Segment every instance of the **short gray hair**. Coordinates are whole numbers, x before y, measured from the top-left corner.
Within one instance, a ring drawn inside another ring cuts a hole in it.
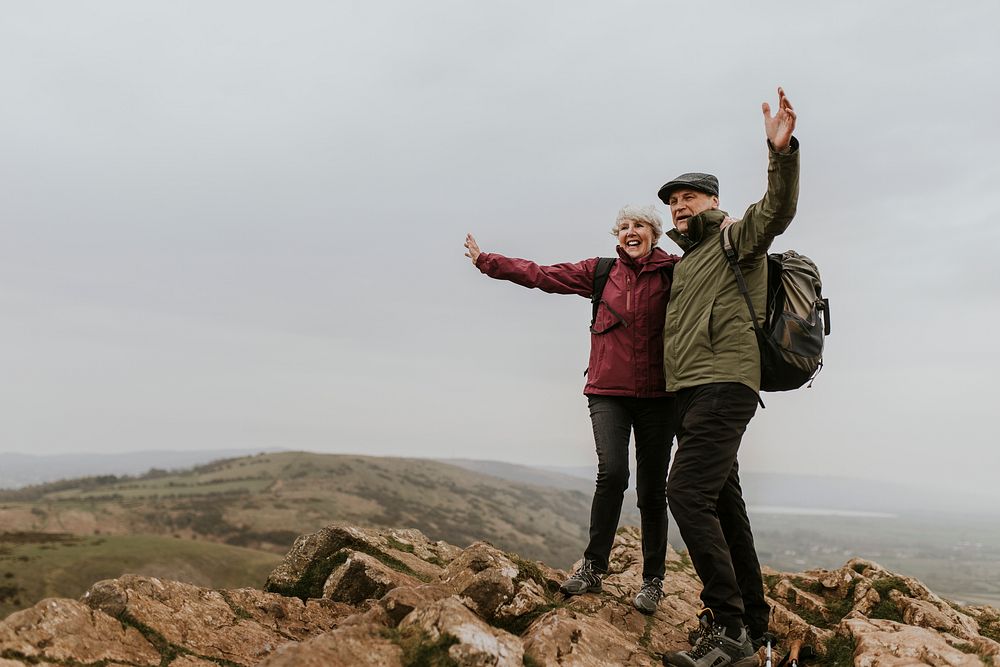
[[[626,205],[619,210],[617,217],[611,231],[612,235],[617,237],[622,223],[627,220],[646,223],[652,227],[654,235],[653,238],[653,245],[655,246],[663,235],[663,222],[661,217],[653,205],[643,206]]]

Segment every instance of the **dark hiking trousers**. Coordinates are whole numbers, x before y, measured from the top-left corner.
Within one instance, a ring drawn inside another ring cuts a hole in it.
[[[598,459],[598,471],[590,521],[590,539],[584,555],[598,571],[606,573],[629,476],[629,443],[631,432],[635,434],[637,468],[636,472],[637,504],[640,511],[644,578],[664,578],[668,520],[666,494],[666,479],[674,428],[673,398],[641,398],[589,395],[588,399]]]
[[[765,600],[761,573],[739,480],[737,454],[743,434],[757,407],[757,396],[750,388],[738,383],[714,383],[683,389],[676,396],[678,446],[669,475],[667,494],[673,515],[703,586],[701,597],[704,606],[712,610],[717,622],[730,627],[744,623],[753,638],[767,631],[770,610]]]

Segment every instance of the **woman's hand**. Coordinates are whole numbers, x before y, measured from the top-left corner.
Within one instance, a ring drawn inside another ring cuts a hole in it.
[[[473,265],[476,265],[481,252],[481,251],[474,237],[468,232],[464,245],[467,250],[464,256],[471,258]]]

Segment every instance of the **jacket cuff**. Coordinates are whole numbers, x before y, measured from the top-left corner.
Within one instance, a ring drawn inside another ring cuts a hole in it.
[[[777,151],[770,140],[766,140],[769,151],[775,155],[790,155],[796,153],[799,147],[799,143],[796,137],[792,136],[787,150],[784,152]]]

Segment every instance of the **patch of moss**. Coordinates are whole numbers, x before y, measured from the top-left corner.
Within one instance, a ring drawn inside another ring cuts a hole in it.
[[[529,654],[525,653],[522,660],[522,665],[525,667],[544,667],[543,663],[530,656]]]
[[[910,590],[905,581],[898,577],[891,577],[882,579],[873,582],[872,586],[879,593],[881,600],[873,609],[868,617],[889,620],[899,622],[903,622],[902,614],[897,605],[891,600],[890,595],[891,591],[896,590],[906,594],[910,594]]]
[[[253,616],[245,609],[234,602],[226,591],[219,591],[223,599],[237,618],[243,620],[252,620]]]
[[[881,619],[894,621],[902,623],[903,619],[902,615],[895,603],[888,599],[883,599],[873,608],[869,615],[869,618],[876,619]]]
[[[965,653],[971,654],[976,653],[976,649],[972,644],[964,643],[956,643],[951,646]]]
[[[802,591],[808,592],[814,594],[821,595],[827,591],[820,581],[810,581],[800,577],[792,577],[791,580],[795,587]]]
[[[558,584],[549,580],[545,575],[537,563],[523,558],[516,554],[508,553],[507,555],[518,568],[519,571],[517,577],[518,580],[531,580],[550,593],[558,590]]]
[[[854,655],[856,648],[856,643],[852,637],[845,637],[838,635],[834,635],[825,645],[819,664],[828,667],[853,667],[854,663]]]
[[[541,616],[550,611],[562,605],[555,603],[551,603],[540,606],[533,610],[515,618],[503,621],[495,620],[491,624],[493,626],[518,636],[522,634],[531,624]]]
[[[396,539],[391,535],[386,538],[389,546],[396,550],[405,552],[413,554],[415,550],[412,544],[408,544],[400,541]]]
[[[876,580],[872,582],[873,588],[878,592],[880,596],[885,597],[891,590],[897,590],[907,595],[913,595],[909,587],[905,581],[899,577],[890,577],[882,579]]]
[[[984,614],[977,619],[980,626],[980,635],[986,637],[995,641],[1000,642],[1000,616],[994,615]]]
[[[859,580],[854,580],[849,585],[843,597],[839,597],[827,603],[827,609],[834,623],[838,622],[846,616],[853,608],[855,591]]]
[[[687,551],[681,551],[679,554],[680,561],[668,561],[666,564],[666,569],[673,572],[679,572],[690,571],[693,566]]]
[[[852,570],[859,574],[863,574],[867,567],[864,563],[856,563],[852,565]]]
[[[303,600],[321,597],[324,584],[332,571],[347,560],[351,550],[372,556],[384,565],[392,569],[424,582],[431,581],[429,576],[414,571],[404,563],[362,542],[353,542],[349,544],[340,544],[338,549],[323,557],[314,558],[298,578],[297,582],[287,587],[269,584],[265,586],[265,591],[278,593],[288,597],[297,597]]]
[[[807,623],[818,628],[826,629],[830,629],[832,625],[829,619],[821,613],[809,608],[795,609],[795,613]]]
[[[773,591],[774,587],[781,581],[781,576],[773,574],[763,575],[763,581],[767,590],[770,592]]]
[[[160,667],[168,667],[178,656],[187,655],[220,665],[220,667],[243,667],[238,663],[225,659],[197,654],[184,647],[173,643],[166,639],[161,633],[137,620],[126,611],[118,616],[118,620],[124,625],[132,627],[138,631],[150,642],[161,656]],[[75,667],[74,662],[65,664]]]
[[[443,633],[436,639],[432,639],[428,634],[415,628],[409,628],[401,629],[396,628],[383,630],[383,636],[399,646],[402,652],[401,663],[404,667],[458,667],[458,663],[448,653],[449,648],[458,643],[458,639],[451,635]]]
[[[645,617],[644,631],[638,643],[644,648],[648,650],[650,646],[653,627],[654,627],[655,619],[651,614]]]

